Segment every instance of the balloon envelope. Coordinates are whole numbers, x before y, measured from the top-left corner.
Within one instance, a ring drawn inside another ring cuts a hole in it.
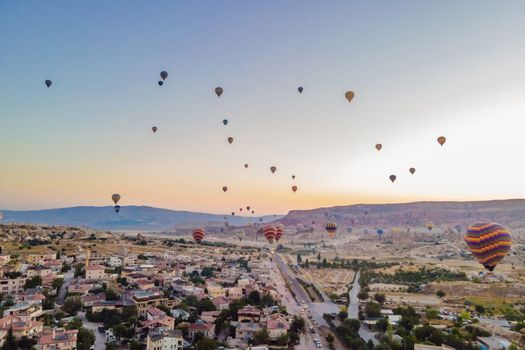
[[[229,189],[228,188],[227,186],[223,186],[222,188],[223,192],[225,192]]]
[[[234,140],[234,138],[232,137],[228,137],[227,141],[228,141],[229,144],[232,144]]]
[[[380,151],[382,148],[382,144],[376,144],[375,147],[377,151]]]
[[[158,127],[154,126],[153,125],[152,130],[155,134],[157,132],[157,128]]]
[[[270,169],[272,173],[276,173],[275,172],[277,168],[275,166],[271,166]]]
[[[248,164],[246,162],[244,165],[245,168],[248,168]]]
[[[226,119],[225,120],[224,118],[223,123],[225,126],[228,124],[228,120]]]
[[[396,177],[397,179],[396,175],[390,175],[389,178],[393,184],[394,181],[395,183]]]
[[[205,237],[205,233],[204,229],[200,228],[198,228],[194,230],[192,234],[194,239],[197,243],[200,243],[203,239]]]
[[[161,76],[162,80],[164,80],[168,77],[168,73],[165,71],[161,71],[160,74],[160,78]]]
[[[48,88],[52,85],[52,81],[50,80],[45,80],[45,84]]]
[[[345,98],[349,101],[347,102],[351,102],[355,95],[353,91],[348,91],[345,94]]]
[[[510,251],[512,242],[509,230],[502,226],[496,223],[476,223],[475,225],[469,226],[464,238],[470,251],[487,270],[492,271],[496,266]]]
[[[161,86],[163,85],[163,81],[158,81],[158,85]]]
[[[412,168],[409,169],[409,172],[412,174],[414,174],[416,170],[416,169],[412,167]]]
[[[442,147],[443,145],[446,141],[446,137],[442,136],[441,136],[437,138],[437,141]]]
[[[112,198],[113,202],[116,204],[120,201],[121,197],[119,194],[113,194],[111,198]]]
[[[295,193],[297,191],[298,187],[294,185],[293,187],[292,185],[292,191]]]
[[[223,88],[221,87],[216,87],[215,90],[216,95],[219,97],[223,94]]]
[[[325,224],[325,229],[329,236],[329,237],[334,238],[337,230],[337,224],[333,222],[332,222]]]
[[[115,212],[118,213],[119,213],[121,207],[119,206],[121,205],[115,205],[114,208]]]
[[[298,88],[298,92],[301,93],[303,92],[303,87],[301,86],[299,87]]]

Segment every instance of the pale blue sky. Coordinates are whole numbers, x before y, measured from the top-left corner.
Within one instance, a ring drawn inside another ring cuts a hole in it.
[[[106,205],[112,192],[121,192],[123,204],[140,204],[223,213],[250,203],[262,213],[284,212],[293,209],[351,203],[443,199],[483,199],[524,197],[523,172],[525,97],[525,2],[521,1],[222,1],[0,1],[0,209],[42,208],[85,204]],[[171,74],[161,89],[156,84],[162,69]],[[343,92],[350,89],[357,94],[351,105],[345,101]],[[297,175],[298,193],[291,194],[291,174]],[[443,133],[449,140],[442,149],[434,140]],[[226,91],[218,100],[212,90],[220,84]],[[387,178],[391,173],[399,176],[393,186]],[[373,148],[378,141],[385,146],[379,154]],[[44,88],[44,79],[54,80],[52,88]],[[270,176],[269,166],[277,165],[277,174]],[[409,176],[408,167],[417,167],[416,175]],[[155,136],[149,130],[154,124],[160,129]],[[226,116],[231,121],[226,128],[220,123]],[[236,137],[232,146],[225,141],[228,136]],[[295,91],[300,84],[305,90],[301,96]],[[220,190],[222,185],[230,186],[227,195]],[[248,172],[241,166],[249,162]]]

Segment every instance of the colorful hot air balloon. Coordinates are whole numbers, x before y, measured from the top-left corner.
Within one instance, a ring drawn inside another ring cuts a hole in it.
[[[282,225],[279,225],[276,227],[275,240],[278,242],[282,237],[284,233],[284,231]]]
[[[200,228],[198,228],[193,231],[193,237],[195,241],[195,242],[199,243],[203,240],[205,236],[205,232],[204,229]]]
[[[164,80],[168,77],[168,73],[165,71],[161,71],[160,74],[161,79]]]
[[[352,227],[348,226],[347,229],[347,233],[350,233],[348,234],[352,233],[353,229]]]
[[[263,227],[263,234],[270,244],[272,245],[276,235],[276,231],[275,227],[269,225]]]
[[[227,186],[223,186],[222,188],[223,192],[225,192],[229,189],[228,188]]]
[[[409,171],[412,175],[413,174],[415,173],[416,169],[412,167],[409,169]]]
[[[154,127],[153,125],[152,130],[155,134],[156,133],[158,129],[155,125]]]
[[[221,87],[216,87],[215,90],[216,95],[220,98],[223,93],[223,88]]]
[[[303,87],[301,86],[298,87],[298,92],[301,93],[303,92]]]
[[[348,91],[345,94],[345,98],[349,101],[347,102],[351,102],[355,95],[353,91]]]
[[[52,81],[50,80],[45,80],[45,84],[48,88],[52,85]]]
[[[325,224],[325,229],[328,234],[328,235],[330,238],[334,238],[336,234],[337,228],[337,224],[333,222],[332,222]]]
[[[236,235],[239,240],[242,241],[246,234],[244,230],[240,230],[236,232]]]
[[[232,144],[234,140],[234,138],[232,137],[228,137],[227,141],[228,141],[229,144]]]
[[[277,168],[275,166],[271,166],[270,169],[272,173],[276,173],[275,172]]]
[[[298,187],[294,185],[294,186],[291,187],[293,192],[295,193],[297,191]]]
[[[442,136],[441,136],[437,138],[437,141],[442,147],[443,145],[446,141],[446,137]]]
[[[379,151],[382,149],[382,144],[379,144],[379,143],[375,145],[376,150]]]
[[[225,120],[224,118],[223,123],[225,126],[228,124],[228,120],[226,119]]]
[[[389,178],[390,179],[392,183],[394,183],[397,177],[395,176],[397,175],[390,175]]]
[[[511,233],[504,227],[496,223],[476,223],[475,225],[469,226],[464,238],[470,251],[487,270],[493,271],[496,266],[509,252],[511,248]]]
[[[431,222],[427,222],[425,225],[428,230],[431,231],[432,231],[432,230],[434,226],[435,225]]]
[[[158,85],[161,86],[163,86],[163,81],[158,81]]]

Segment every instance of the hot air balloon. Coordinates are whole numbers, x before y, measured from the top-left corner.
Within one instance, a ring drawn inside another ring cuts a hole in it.
[[[353,91],[348,91],[345,94],[345,98],[349,101],[347,102],[351,102],[355,95]]]
[[[120,205],[115,205],[114,208],[115,212],[118,213],[120,212],[120,207],[121,209]]]
[[[325,229],[328,234],[328,235],[330,238],[334,238],[336,234],[337,228],[337,224],[333,222],[332,222],[325,224]]]
[[[225,120],[224,118],[223,123],[225,126],[228,124],[228,120],[226,119]]]
[[[235,214],[235,212],[231,212],[231,215],[234,216]]]
[[[195,241],[195,242],[199,243],[203,240],[205,236],[205,232],[204,229],[200,228],[198,228],[193,231],[193,237]]]
[[[277,168],[275,166],[271,166],[270,169],[272,173],[276,173],[275,172]]]
[[[250,211],[250,206],[247,206],[246,209],[248,211]]]
[[[462,226],[460,224],[456,224],[454,227],[454,228],[457,232],[458,234],[461,233],[462,230]]]
[[[250,212],[253,214],[256,212],[253,210]]]
[[[158,129],[155,125],[154,127],[153,125],[152,130],[155,134],[156,133]]]
[[[413,174],[415,173],[416,169],[412,167],[409,169],[409,171],[412,175]]]
[[[163,86],[163,81],[158,81],[158,85],[161,86]]]
[[[349,226],[348,228],[347,226],[347,233],[350,233],[348,234],[352,233],[353,229],[353,228]]]
[[[294,180],[296,176],[294,175],[292,175],[292,179]]]
[[[263,218],[259,218],[259,222],[262,222],[263,220]]]
[[[111,197],[114,203],[114,204],[118,204],[119,200],[120,202],[121,196],[118,194],[113,194],[112,197]]]
[[[168,77],[168,73],[165,71],[161,71],[160,74],[161,79],[164,80]]]
[[[384,230],[382,229],[377,229],[376,232],[378,235],[378,236],[382,236],[384,234]]]
[[[275,227],[269,225],[263,227],[263,234],[270,244],[272,245],[276,235],[276,231]]]
[[[230,143],[231,145],[234,140],[234,138],[232,137],[228,137],[227,142],[228,140],[229,145]]]
[[[52,85],[52,81],[50,80],[45,80],[45,84],[48,88]]]
[[[239,240],[242,241],[246,234],[244,230],[240,230],[238,231],[237,231],[236,235]]]
[[[425,225],[428,230],[431,231],[432,231],[432,230],[434,226],[435,225],[431,222],[427,222]]]
[[[509,252],[511,248],[511,236],[509,231],[504,227],[496,223],[476,223],[475,225],[469,226],[464,238],[470,251],[487,270],[493,271],[496,266]]]
[[[222,188],[223,192],[225,192],[229,189],[228,188],[227,186],[223,186]]]
[[[215,90],[216,95],[219,97],[223,94],[223,88],[221,87],[216,87]]]
[[[301,86],[299,87],[298,88],[298,92],[301,93],[303,92],[303,87]]]
[[[248,168],[248,164],[246,162],[244,165],[245,168]]]
[[[390,179],[392,183],[394,183],[397,177],[395,176],[397,175],[390,175],[389,178]]]
[[[284,233],[284,231],[282,225],[279,225],[276,227],[275,240],[278,242],[282,237]]]
[[[376,150],[379,151],[382,149],[382,144],[379,144],[379,143],[375,145]]]
[[[442,147],[443,145],[446,141],[446,137],[442,136],[441,136],[437,138],[437,141]]]
[[[293,192],[295,193],[297,191],[298,187],[294,185],[294,186],[291,187]]]

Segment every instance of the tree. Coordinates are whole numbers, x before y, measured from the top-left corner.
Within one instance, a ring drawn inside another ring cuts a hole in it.
[[[368,292],[364,289],[362,289],[358,294],[358,299],[363,300],[365,300],[369,298]]]
[[[372,302],[368,302],[365,307],[365,309],[366,315],[370,318],[379,318],[380,316],[380,305],[376,303]]]
[[[439,314],[437,309],[430,308],[426,310],[426,318],[430,320],[433,319],[437,319]]]
[[[333,343],[335,339],[334,337],[330,332],[326,337],[326,341],[330,344],[332,344]]]
[[[17,347],[16,340],[13,334],[12,329],[13,328],[9,328],[9,330],[4,343],[1,349],[4,350],[15,350],[19,349]]]
[[[95,337],[94,332],[85,328],[81,328],[77,336],[77,350],[89,350],[91,347],[95,342]]]
[[[76,314],[76,312],[80,311],[82,306],[82,305],[81,301],[79,297],[75,296],[76,297],[68,297],[65,301],[63,306],[62,307],[63,311],[69,314]]]
[[[83,324],[81,319],[80,319],[76,317],[68,323],[67,324],[65,328],[68,330],[72,330],[75,329],[79,330],[81,329]]]
[[[321,261],[321,256],[320,251],[317,256],[317,260],[320,261]]]
[[[64,283],[64,279],[62,278],[57,278],[52,281],[52,287],[58,292],[63,284]]]
[[[309,267],[309,261],[310,260],[306,259],[304,266],[307,270]]]
[[[381,293],[377,293],[374,295],[374,299],[380,304],[383,304],[386,300],[385,294]]]
[[[248,301],[249,299],[250,304],[255,305],[259,305],[261,302],[261,297],[259,292],[255,290],[251,292],[250,292],[248,296]]]
[[[17,345],[18,345],[18,349],[23,350],[30,350],[34,349],[34,345],[38,344],[37,343],[37,341],[33,339],[30,339],[26,336],[22,336]]]
[[[202,270],[200,275],[203,277],[214,277],[215,273],[215,270],[211,267],[204,267]]]
[[[117,300],[118,298],[118,296],[116,292],[112,289],[106,289],[105,292],[106,300]]]
[[[36,288],[37,286],[41,286],[42,284],[42,277],[38,275],[36,275],[29,279],[27,279],[24,285],[24,289]]]
[[[75,268],[74,274],[74,278],[81,277],[85,277],[85,273],[84,266],[82,265],[76,265]]]
[[[298,264],[302,263],[302,257],[300,253],[298,253],[297,256],[297,262]]]
[[[219,345],[217,341],[206,337],[201,338],[196,344],[196,350],[213,350],[217,349],[218,345]]]
[[[328,262],[326,258],[323,258],[322,265],[323,269],[324,268],[328,267]]]
[[[253,337],[253,341],[255,345],[266,344],[269,342],[269,336],[268,332],[265,328],[260,331],[256,332]]]
[[[445,296],[446,295],[445,292],[441,291],[443,290],[438,290],[436,293],[437,296],[441,298]]]

